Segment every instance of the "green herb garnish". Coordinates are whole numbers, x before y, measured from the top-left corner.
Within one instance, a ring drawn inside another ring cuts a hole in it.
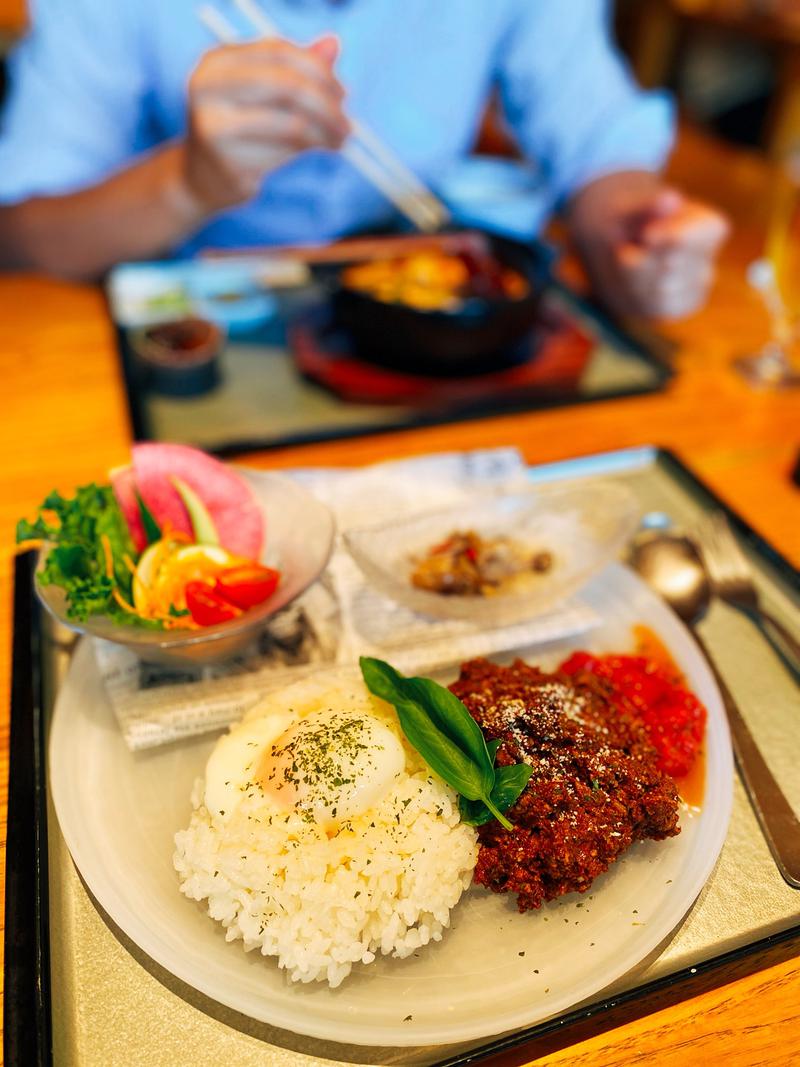
[[[162,538],[162,532],[158,523],[137,488],[135,492],[137,505],[142,522],[143,529],[148,547],[149,546]]]
[[[532,773],[532,768],[522,762],[513,766],[494,767],[495,781],[490,797],[493,807],[504,812],[516,801],[525,787]],[[459,803],[462,820],[478,827],[488,822],[494,817],[493,811],[480,801],[474,801],[461,796]]]
[[[39,538],[51,546],[37,580],[43,585],[57,585],[65,590],[68,617],[82,622],[91,615],[103,613],[117,622],[142,622],[118,605],[114,597],[115,588],[127,602],[131,596],[132,575],[124,559],[136,557],[126,524],[110,487],[91,484],[77,489],[74,497],[68,498],[54,491],[48,495],[38,509],[39,515],[33,523],[22,519],[16,526],[17,543]],[[106,554],[103,545],[104,536],[110,549],[112,574],[108,574]]]
[[[478,826],[495,818],[507,829],[514,829],[503,814],[521,794],[532,772],[526,764],[497,768],[493,765],[500,741],[486,742],[480,729],[462,702],[446,688],[429,679],[417,677],[405,677],[384,661],[369,657],[360,657],[360,667],[369,691],[394,706],[404,733],[410,743],[437,774],[460,794],[460,808],[463,821]]]

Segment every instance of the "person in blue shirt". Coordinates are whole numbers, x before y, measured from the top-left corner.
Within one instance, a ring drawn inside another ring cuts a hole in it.
[[[189,0],[32,0],[32,28],[11,59],[10,94],[0,135],[0,266],[41,270],[72,277],[95,277],[118,261],[192,252],[207,246],[240,246],[321,241],[388,223],[393,208],[338,151],[349,134],[351,115],[369,124],[422,179],[435,188],[441,175],[471,151],[488,96],[495,90],[520,149],[541,169],[543,208],[562,207],[600,293],[617,311],[670,316],[684,315],[702,303],[711,281],[714,255],[727,230],[720,214],[666,186],[658,175],[672,141],[672,109],[665,95],[638,90],[610,40],[606,0],[259,0],[281,37],[256,40],[232,0],[215,1],[245,42],[218,47]]]

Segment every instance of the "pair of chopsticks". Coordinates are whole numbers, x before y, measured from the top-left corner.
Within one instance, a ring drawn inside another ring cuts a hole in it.
[[[410,221],[423,232],[432,232],[441,228],[449,219],[449,212],[443,202],[429,190],[400,158],[363,122],[353,119],[351,136],[341,149],[343,156]],[[239,42],[240,38],[235,28],[221,11],[208,2],[198,8],[198,17],[221,44],[233,44]],[[236,7],[257,34],[263,38],[279,36],[277,28],[254,0],[233,0]]]
[[[470,254],[479,260],[492,252],[487,235],[478,231],[459,231],[434,233],[352,237],[322,244],[213,248],[202,251],[201,256],[207,260],[231,260],[245,262],[262,261],[277,269],[280,263],[319,265],[330,264],[337,265],[408,256],[430,252],[452,255]]]

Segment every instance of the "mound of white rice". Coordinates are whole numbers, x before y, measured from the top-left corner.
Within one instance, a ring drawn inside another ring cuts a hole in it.
[[[453,908],[470,883],[477,855],[476,832],[460,822],[456,794],[412,760],[373,809],[342,824],[333,835],[296,813],[276,811],[258,790],[243,799],[226,821],[211,815],[203,804],[203,781],[197,781],[192,800],[194,809],[188,829],[177,833],[174,860],[185,896],[207,903],[208,914],[225,926],[227,941],[242,940],[246,950],[259,949],[264,956],[275,956],[294,982],[325,980],[337,987],[357,963],[371,963],[378,953],[404,958],[429,942],[440,940]]]

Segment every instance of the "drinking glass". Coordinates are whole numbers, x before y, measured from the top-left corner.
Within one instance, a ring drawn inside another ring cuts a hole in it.
[[[800,318],[800,147],[782,161],[776,168],[771,190],[769,217],[763,257],[750,264],[747,275],[750,285],[760,293],[770,317],[770,338],[759,352],[735,360],[735,366],[750,383],[760,386],[781,387],[800,383],[800,372],[792,361],[798,337],[798,322]]]

